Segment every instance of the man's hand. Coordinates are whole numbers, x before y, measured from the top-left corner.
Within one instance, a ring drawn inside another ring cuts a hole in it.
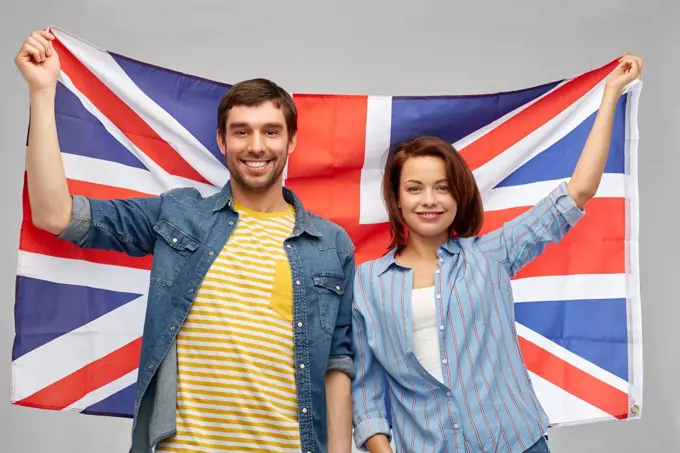
[[[32,92],[47,90],[56,90],[57,83],[60,71],[60,63],[58,55],[51,42],[55,39],[54,35],[47,31],[34,31],[27,37],[15,58],[15,64],[28,84]]]

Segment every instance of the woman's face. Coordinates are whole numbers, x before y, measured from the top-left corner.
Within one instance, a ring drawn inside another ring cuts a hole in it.
[[[416,235],[426,238],[431,238],[441,235],[443,239],[449,235],[452,224],[457,212],[457,203],[452,196],[448,181],[445,161],[439,157],[429,156],[421,156],[408,159],[404,164],[401,174],[399,192],[399,205],[410,235]]]

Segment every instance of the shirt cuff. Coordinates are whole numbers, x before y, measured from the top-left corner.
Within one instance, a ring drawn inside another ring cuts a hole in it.
[[[353,361],[349,356],[334,356],[336,357],[331,357],[328,363],[327,371],[334,370],[342,372],[346,374],[353,380],[355,377],[355,369]]]
[[[72,198],[72,216],[68,226],[64,231],[57,236],[59,238],[70,242],[77,243],[81,242],[87,235],[92,223],[92,217],[90,203],[87,197],[75,195]]]
[[[368,450],[365,444],[371,437],[378,434],[384,434],[387,438],[388,442],[392,442],[391,429],[387,420],[388,419],[380,418],[370,418],[365,420],[356,426],[353,432],[354,441],[357,448],[361,451],[366,452]]]
[[[553,189],[549,195],[550,200],[557,210],[563,217],[570,226],[574,226],[585,214],[585,210],[580,208],[579,207],[569,193],[566,182],[562,181],[555,189]]]

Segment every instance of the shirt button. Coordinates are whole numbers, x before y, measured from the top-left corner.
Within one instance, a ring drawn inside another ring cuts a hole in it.
[[[153,369],[154,365],[152,364],[148,365],[149,370],[150,369]]]
[[[290,244],[289,244],[287,244],[287,248],[289,248],[290,250],[291,246]]]
[[[447,360],[445,359],[443,359],[442,362],[443,364],[447,364]]]
[[[212,252],[211,250],[209,253],[209,256],[213,256],[214,254],[213,250]]]
[[[458,424],[454,424],[454,429],[460,429],[460,426]]]
[[[193,288],[191,288],[187,291],[190,293],[193,293],[194,289],[193,291]]]
[[[440,263],[443,262],[443,258],[439,258],[438,260]]]
[[[446,394],[447,397],[450,397],[451,396],[451,392],[449,391],[447,391]]]
[[[170,329],[172,331],[173,331],[177,328],[175,326],[171,326]]]
[[[440,331],[443,331],[444,330],[444,326],[442,324],[440,327]]]
[[[307,413],[307,409],[305,408],[303,408],[302,411],[303,413]]]
[[[234,224],[234,222],[233,221],[229,221],[229,225],[233,226]]]
[[[441,299],[441,294],[437,294],[436,298],[437,296],[437,299]]]
[[[440,274],[441,271],[438,269],[434,272],[437,274]]]
[[[300,322],[298,322],[297,326],[298,324],[298,328],[299,326],[300,328],[304,325]]]
[[[304,364],[300,364],[300,368],[303,369],[305,368],[305,365]]]
[[[340,291],[339,290],[341,289],[340,286],[336,286],[336,290]]]
[[[298,285],[300,285],[300,281],[298,279],[296,282],[296,285],[300,286]]]
[[[177,243],[177,238],[173,238],[172,241],[173,243]]]

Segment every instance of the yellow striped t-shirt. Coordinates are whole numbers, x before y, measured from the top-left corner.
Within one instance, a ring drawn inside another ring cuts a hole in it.
[[[177,337],[178,369],[177,435],[159,444],[157,452],[251,452],[260,451],[297,452],[301,450],[299,435],[293,350],[291,273],[282,242],[291,234],[295,220],[293,207],[282,213],[258,213],[234,203],[240,219],[229,240],[207,273],[186,320]]]

